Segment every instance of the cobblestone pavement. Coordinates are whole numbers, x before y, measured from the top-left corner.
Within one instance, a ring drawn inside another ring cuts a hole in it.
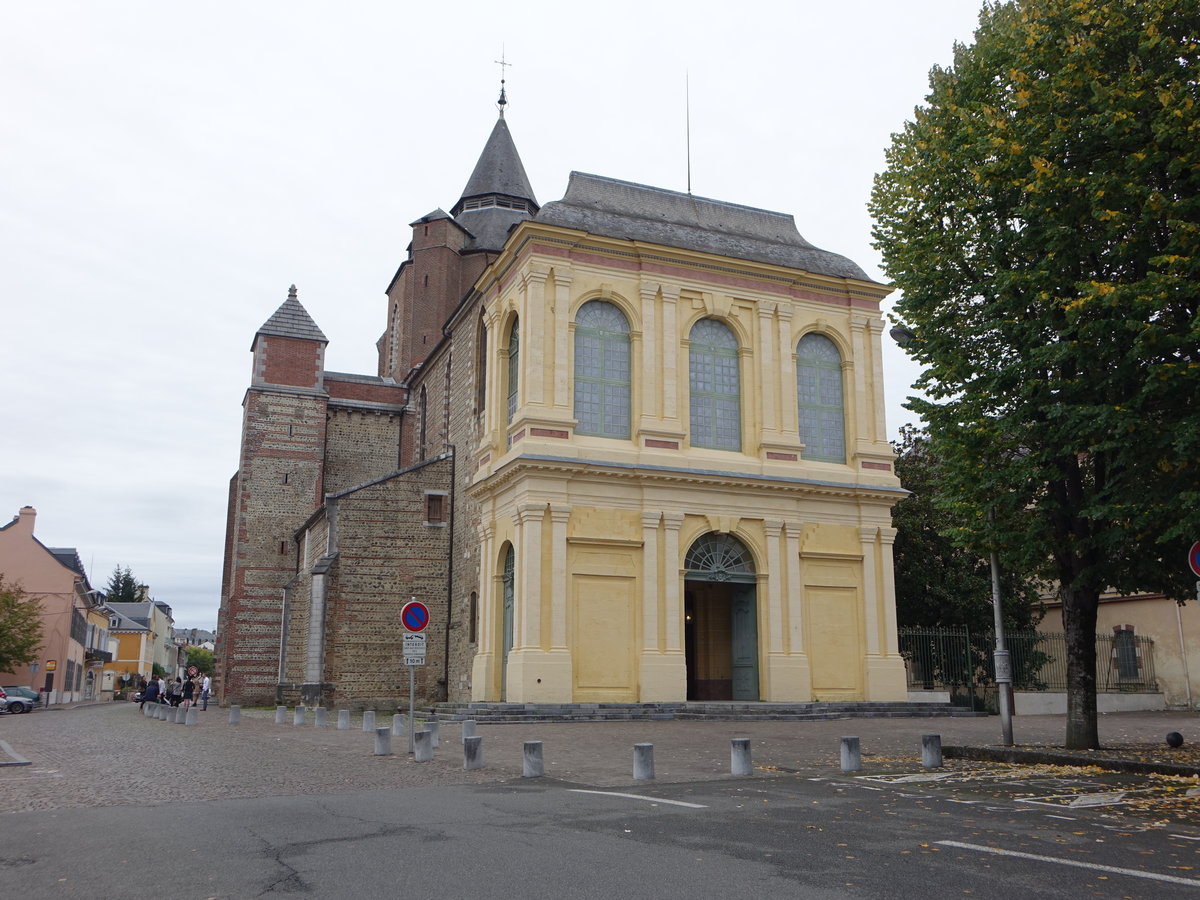
[[[352,716],[351,730],[293,726],[290,710],[285,725],[276,725],[274,709],[243,709],[239,726],[228,725],[228,711],[211,706],[193,727],[147,718],[133,703],[103,703],[0,717],[0,739],[32,764],[0,767],[0,812],[314,794],[446,784],[487,784],[521,777],[523,741],[542,740],[547,775],[566,782],[607,787],[632,785],[632,745],[643,742],[653,743],[658,781],[685,782],[729,777],[730,737],[751,737],[755,773],[766,778],[792,770],[827,776],[838,772],[839,737],[860,735],[867,771],[907,771],[918,765],[922,733],[940,733],[944,744],[995,744],[1000,736],[997,718],[915,718],[822,720],[797,722],[627,722],[482,725],[485,769],[464,772],[458,724],[441,725],[441,746],[432,762],[416,764],[408,754],[406,738],[394,738],[395,756],[374,757],[374,735],[361,731],[361,715]],[[1104,743],[1159,742],[1168,731],[1180,731],[1187,741],[1200,741],[1200,715],[1174,712],[1117,714],[1101,717],[1101,736]],[[1019,745],[1061,744],[1065,728],[1062,716],[1018,716],[1014,729]]]

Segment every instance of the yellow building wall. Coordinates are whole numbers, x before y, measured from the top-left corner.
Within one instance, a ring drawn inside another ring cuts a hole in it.
[[[537,243],[543,227],[524,223],[528,240],[517,239],[480,282],[490,358],[483,427],[471,493],[482,503],[480,637],[472,681],[473,699],[521,702],[678,701],[686,698],[683,560],[693,541],[708,533],[731,534],[754,556],[760,698],[775,701],[906,699],[904,668],[896,644],[890,506],[901,497],[884,428],[880,351],[882,286],[806,275],[802,287],[794,270],[737,262],[745,270],[714,285],[710,258],[657,247],[653,273],[610,256]],[[572,389],[575,313],[592,298],[618,305],[630,323],[632,429],[628,441],[575,434]],[[741,451],[691,447],[688,438],[688,335],[695,321],[716,317],[738,336],[741,387]],[[795,350],[800,337],[813,330],[830,337],[842,354],[847,457],[844,465],[806,460],[798,433]],[[503,678],[501,559],[506,542],[514,547],[516,561],[514,639]],[[515,316],[521,331],[517,410],[509,422],[506,409],[507,336]]]

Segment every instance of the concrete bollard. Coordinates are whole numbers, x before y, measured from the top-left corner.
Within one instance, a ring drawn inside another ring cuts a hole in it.
[[[176,718],[176,724],[187,724],[187,714],[190,708],[185,708],[181,706],[177,707]]]
[[[149,704],[143,704],[141,711],[145,717],[150,717],[153,715],[153,705]]]
[[[420,730],[413,733],[414,751],[414,760],[417,762],[427,762],[433,760],[433,751],[430,732],[425,730]]]
[[[934,768],[943,766],[943,758],[940,734],[922,734],[922,764],[925,769]]]
[[[150,708],[150,713],[151,717],[156,719],[161,718],[161,705],[155,702]]]
[[[165,709],[167,709],[167,716],[166,720],[170,723],[175,723],[177,717],[178,707],[169,706]]]
[[[363,714],[363,719],[362,730],[365,732],[373,732],[376,728],[376,710],[365,710]]]
[[[398,713],[392,715],[392,734],[396,737],[403,737],[406,733],[406,725],[407,715]]]
[[[436,749],[440,747],[440,732],[439,723],[435,717],[432,717],[426,724],[426,729],[430,732],[431,738],[431,746]]]
[[[469,737],[473,737],[477,735],[477,722],[474,720],[464,720],[462,723],[462,738],[464,741]]]
[[[861,758],[860,739],[856,736],[845,736],[841,738],[840,759],[841,771],[846,772],[855,772],[861,770]]]
[[[350,726],[350,711],[347,709],[340,709],[338,712],[337,730],[348,730]]]
[[[231,705],[229,709],[229,715],[228,724],[232,725],[236,725],[240,723],[240,717],[241,709],[240,705]]]
[[[304,726],[306,722],[306,709],[303,705],[299,705],[294,709],[293,726]]]
[[[276,709],[275,724],[281,725],[286,723],[287,707],[285,706],[277,706]]]
[[[392,736],[391,729],[387,727],[375,728],[375,744],[374,755],[379,756],[386,756],[392,754],[391,739]]]
[[[465,770],[483,769],[484,763],[482,740],[481,736],[476,735],[463,738],[464,766]]]
[[[525,741],[523,747],[523,766],[522,777],[544,777],[543,741]]]
[[[655,774],[653,744],[647,743],[634,744],[633,775],[634,780],[655,780]]]
[[[186,715],[184,724],[188,726],[194,726],[198,725],[198,707],[192,706],[186,710]]]
[[[750,738],[733,738],[731,742],[731,757],[730,768],[732,776],[749,776],[752,772]]]
[[[327,709],[322,706],[315,707],[314,727],[321,728],[327,727]]]

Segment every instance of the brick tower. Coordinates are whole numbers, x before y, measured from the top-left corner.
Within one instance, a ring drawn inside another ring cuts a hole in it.
[[[298,551],[293,537],[297,526],[320,504],[324,489],[324,463],[329,397],[324,384],[324,353],[327,340],[297,298],[294,284],[286,300],[257,332],[252,343],[253,365],[251,384],[245,396],[239,472],[231,479],[219,629],[221,640],[217,664],[222,696],[233,696],[243,703],[273,703],[279,678],[279,653],[284,587],[295,576]]]

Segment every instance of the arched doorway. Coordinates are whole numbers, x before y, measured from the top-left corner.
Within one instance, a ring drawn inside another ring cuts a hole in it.
[[[685,558],[685,648],[687,676],[687,699],[699,701],[718,700],[757,701],[759,697],[756,576],[752,557],[745,545],[733,536],[709,533],[694,541]]]

